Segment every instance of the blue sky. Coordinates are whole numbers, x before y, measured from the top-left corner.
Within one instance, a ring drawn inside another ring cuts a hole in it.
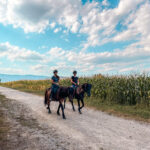
[[[15,74],[51,75],[54,69],[58,69],[61,76],[70,76],[73,70],[78,70],[79,75],[91,75],[99,73],[106,74],[124,74],[137,71],[139,72],[146,71],[150,71],[149,63],[150,57],[150,0],[78,0],[67,0],[63,1],[55,0],[56,1],[48,0],[32,0],[28,1],[24,0],[0,0],[0,73]]]

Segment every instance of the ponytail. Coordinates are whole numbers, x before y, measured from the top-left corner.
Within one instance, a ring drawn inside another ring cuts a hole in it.
[[[57,74],[56,76],[58,79],[59,81],[60,78]]]

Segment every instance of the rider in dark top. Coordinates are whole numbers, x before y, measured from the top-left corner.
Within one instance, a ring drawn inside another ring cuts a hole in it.
[[[52,87],[50,88],[52,88],[51,95],[51,99],[54,93],[55,94],[57,91],[59,87],[59,83],[60,77],[57,75],[58,71],[56,70],[53,71],[54,74],[51,79],[52,83]]]
[[[73,71],[73,76],[71,78],[72,87],[75,88],[79,85],[79,80],[77,76],[75,75],[77,75],[77,71]]]

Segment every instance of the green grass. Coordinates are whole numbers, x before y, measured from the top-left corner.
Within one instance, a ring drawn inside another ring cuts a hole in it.
[[[108,76],[96,75],[92,77],[82,78],[80,78],[80,84],[85,83],[87,82],[92,84],[91,97],[90,99],[86,97],[85,98],[85,102],[86,106],[91,107],[95,109],[107,112],[110,114],[114,114],[120,116],[122,116],[139,120],[150,121],[150,78],[148,75],[142,74],[140,75],[118,76]],[[18,90],[36,94],[39,95],[44,95],[45,89],[51,86],[51,82],[48,80],[40,80],[36,81],[21,81],[2,83],[0,85],[3,86],[13,88]],[[61,85],[68,86],[70,86],[70,79],[65,79],[61,80]]]
[[[92,98],[86,98],[85,101],[86,106],[91,107],[91,108],[105,112],[108,112],[106,113],[111,114],[127,118],[135,119],[136,120],[150,122],[150,108],[147,107],[147,108],[143,106],[142,108],[142,106],[132,105],[133,106],[129,105],[123,105],[112,103],[108,103],[103,101],[99,99],[94,98],[90,97]]]

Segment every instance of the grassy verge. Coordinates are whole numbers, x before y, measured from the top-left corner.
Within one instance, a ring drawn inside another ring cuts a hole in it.
[[[150,124],[150,108],[147,108],[143,106],[144,107],[140,106],[140,107],[136,105],[133,106],[129,105],[119,105],[119,104],[103,102],[102,100],[93,98],[86,98],[85,101],[86,106],[105,112],[106,112],[111,115],[112,114],[117,116],[140,121],[149,122]]]

